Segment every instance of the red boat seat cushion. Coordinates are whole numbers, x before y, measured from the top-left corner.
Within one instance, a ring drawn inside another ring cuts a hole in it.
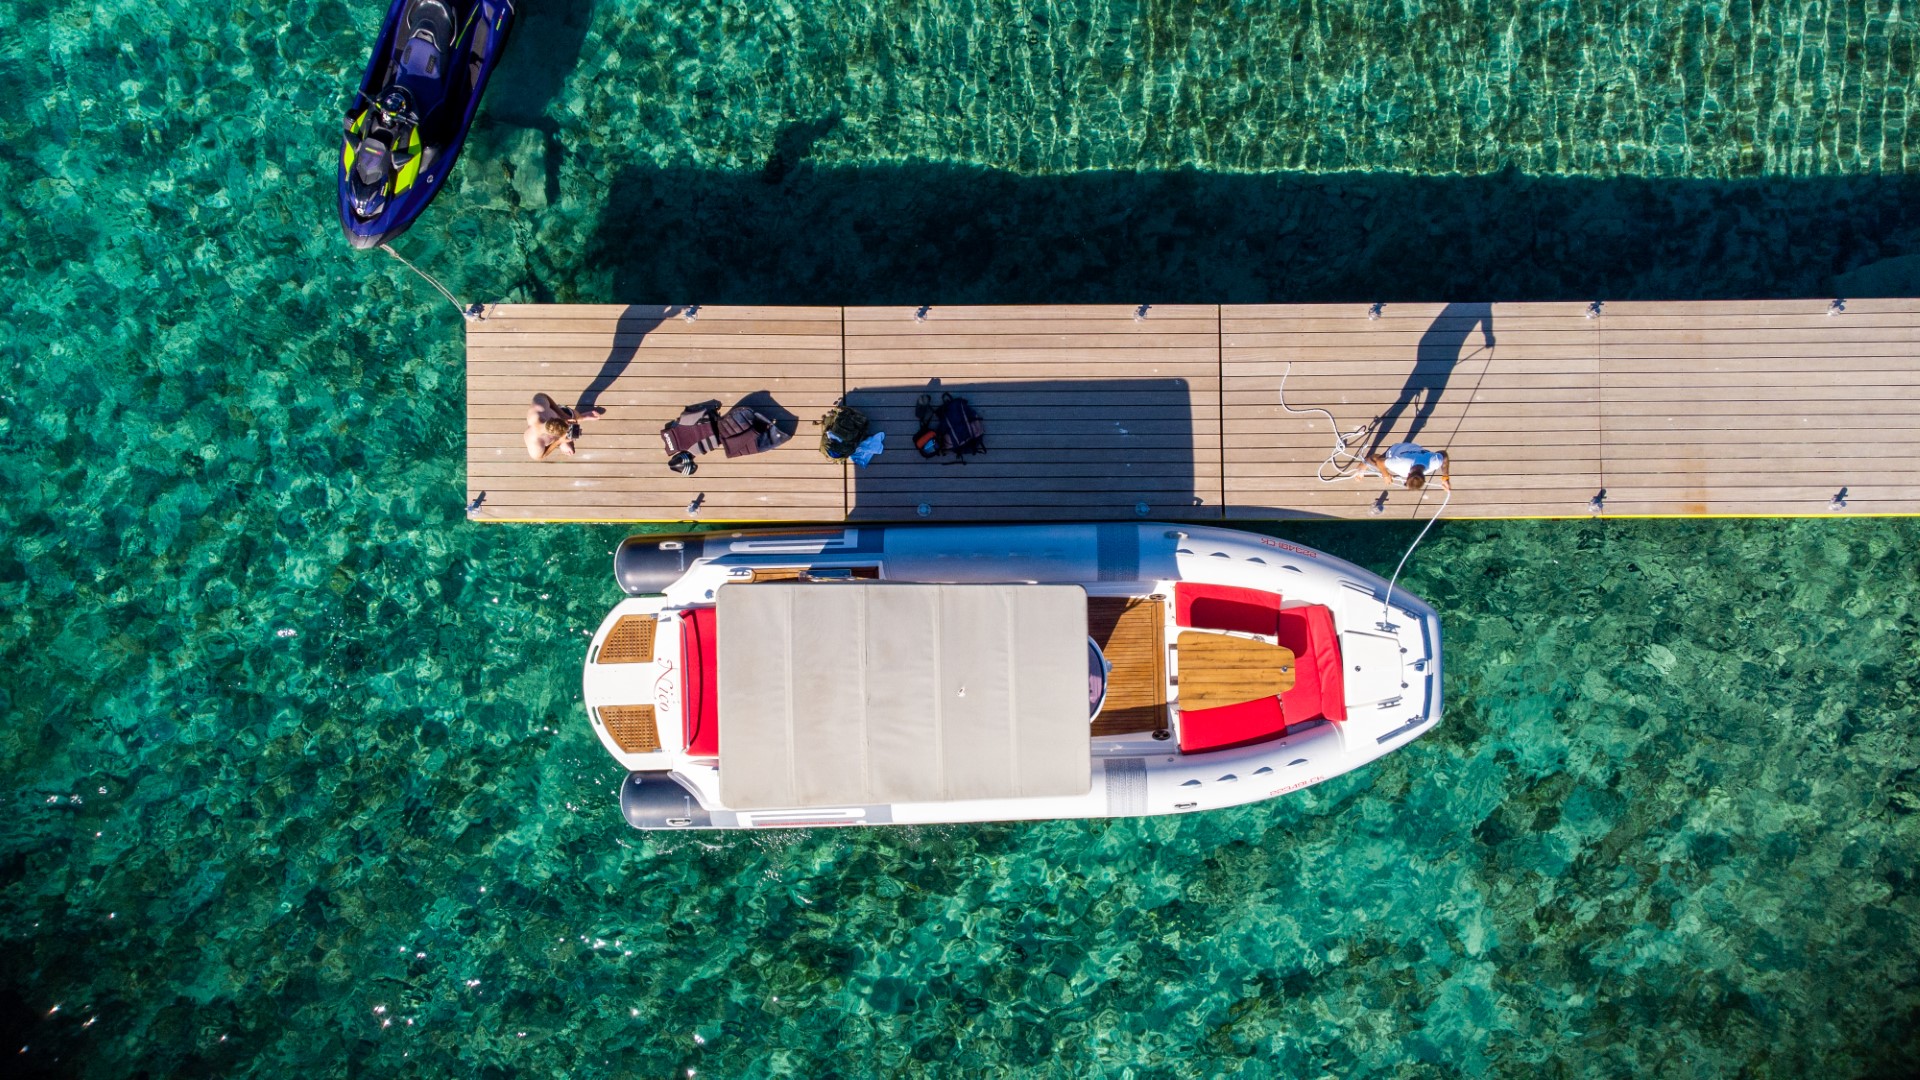
[[[1343,722],[1347,717],[1344,700],[1344,678],[1337,632],[1330,609],[1323,605],[1309,605],[1279,612],[1278,644],[1292,651],[1296,658],[1294,687],[1280,697],[1289,725],[1319,718]]]
[[[716,612],[714,608],[697,608],[683,613],[681,617],[682,719],[687,753],[703,756],[716,756],[719,749],[717,705],[717,653]]]
[[[1273,636],[1282,599],[1279,594],[1246,588],[1182,581],[1175,584],[1176,624],[1183,627],[1243,632]]]
[[[1283,735],[1292,727],[1316,720],[1344,721],[1346,717],[1342,663],[1336,629],[1330,609],[1320,604],[1277,611],[1277,643],[1295,653],[1295,686],[1277,698],[1270,697],[1236,704],[1181,712],[1179,724],[1179,749],[1186,754],[1244,745]],[[1202,613],[1196,617],[1224,619],[1220,608],[1195,605]],[[1212,628],[1254,630],[1250,626],[1208,626]],[[1234,590],[1258,596],[1272,596],[1248,590]],[[1187,617],[1177,611],[1177,616],[1184,625]],[[1175,585],[1178,605],[1180,585]]]
[[[1282,734],[1287,726],[1280,698],[1268,697],[1252,701],[1204,709],[1182,711],[1179,723],[1179,749],[1184,753],[1202,752],[1255,742]]]

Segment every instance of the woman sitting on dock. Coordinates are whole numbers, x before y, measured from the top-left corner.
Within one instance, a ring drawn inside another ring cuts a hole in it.
[[[579,423],[600,418],[605,414],[605,408],[574,409],[558,405],[547,393],[537,393],[527,413],[528,426],[524,434],[525,445],[531,458],[537,461],[544,461],[556,452],[572,455],[577,452],[574,443],[580,434]]]
[[[1449,457],[1445,452],[1427,450],[1414,442],[1400,442],[1389,447],[1385,453],[1371,455],[1366,459],[1368,465],[1379,474],[1384,488],[1390,488],[1397,481],[1410,490],[1422,490],[1430,480],[1437,481],[1441,488],[1450,492]]]

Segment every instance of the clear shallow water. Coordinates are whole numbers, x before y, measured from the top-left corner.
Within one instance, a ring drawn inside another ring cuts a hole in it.
[[[333,128],[377,14],[364,3],[168,7],[23,3],[0,8],[1,267],[0,398],[0,759],[10,811],[0,818],[0,1022],[30,1068],[57,1074],[818,1075],[1021,1070],[1046,1075],[1901,1074],[1919,1054],[1912,961],[1919,935],[1916,524],[1892,521],[1441,525],[1408,577],[1447,619],[1449,714],[1435,733],[1366,771],[1268,805],[1181,819],[655,841],[626,830],[611,803],[617,776],[575,711],[579,642],[615,595],[605,564],[619,529],[472,527],[462,517],[460,323],[392,261],[347,251],[332,220]],[[468,298],[834,302],[1812,295],[1919,291],[1920,203],[1908,170],[1915,25],[1892,5],[901,6],[577,4],[531,11],[451,189],[400,246]],[[1289,528],[1286,534],[1389,568],[1411,531],[1356,525]]]

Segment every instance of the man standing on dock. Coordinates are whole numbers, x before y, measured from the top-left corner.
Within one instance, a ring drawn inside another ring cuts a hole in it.
[[[1427,450],[1414,442],[1400,442],[1389,447],[1385,453],[1368,455],[1367,465],[1377,472],[1385,489],[1390,489],[1396,481],[1410,490],[1422,490],[1430,480],[1437,481],[1442,489],[1450,492],[1449,457],[1445,452]]]

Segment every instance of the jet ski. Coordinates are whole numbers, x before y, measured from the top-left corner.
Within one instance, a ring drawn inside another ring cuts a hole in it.
[[[342,227],[354,248],[373,248],[398,236],[414,223],[443,185],[466,138],[486,83],[500,59],[515,11],[511,0],[393,0],[361,86],[347,112],[338,186]]]

